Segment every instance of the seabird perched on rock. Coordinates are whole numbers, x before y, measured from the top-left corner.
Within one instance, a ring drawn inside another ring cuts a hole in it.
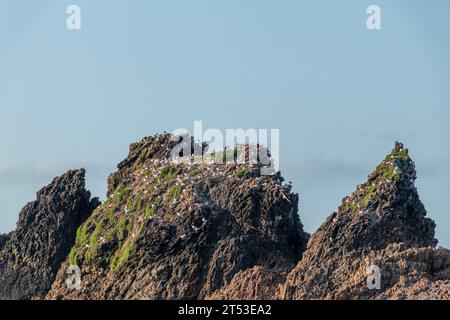
[[[286,195],[285,196],[283,192],[280,192],[283,197],[290,203],[292,203],[288,198]]]

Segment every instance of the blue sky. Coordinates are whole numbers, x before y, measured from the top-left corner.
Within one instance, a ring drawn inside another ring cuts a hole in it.
[[[107,176],[127,153],[129,144],[145,136],[182,127],[192,129],[194,120],[202,120],[206,128],[279,128],[281,137],[281,169],[287,180],[291,180],[300,196],[300,216],[308,232],[312,232],[336,209],[343,197],[355,189],[392,148],[395,140],[402,140],[410,150],[418,171],[417,187],[429,214],[437,223],[437,236],[441,244],[450,248],[450,216],[446,203],[450,188],[450,149],[447,142],[450,135],[450,1],[399,0],[395,1],[331,0],[300,1],[234,0],[95,1],[3,0],[0,5],[0,206],[0,233],[13,230],[20,207],[34,199],[37,190],[68,169],[86,166],[88,187],[96,195],[104,196]],[[80,5],[82,12],[82,30],[74,32],[66,30],[66,7],[71,4]],[[366,9],[371,4],[380,5],[382,12],[382,31],[369,31],[366,27]]]

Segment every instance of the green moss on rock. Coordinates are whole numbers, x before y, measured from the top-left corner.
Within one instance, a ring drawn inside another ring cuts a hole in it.
[[[154,206],[151,204],[149,204],[146,209],[145,212],[145,218],[152,218],[154,214]]]
[[[169,165],[160,170],[159,177],[162,180],[168,180],[172,179],[176,177],[176,169],[173,165]]]
[[[242,178],[250,178],[252,175],[252,171],[248,168],[242,168],[236,173],[237,177]]]

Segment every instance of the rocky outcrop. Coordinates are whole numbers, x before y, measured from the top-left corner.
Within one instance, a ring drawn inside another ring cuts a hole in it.
[[[261,299],[450,299],[450,250],[437,247],[434,222],[428,217],[414,185],[416,177],[415,165],[400,142],[362,185],[357,188],[311,237],[304,231],[298,215],[298,195],[292,192],[279,173],[272,176],[261,176],[262,163],[251,164],[219,163],[229,156],[236,160],[238,152],[230,149],[209,155],[200,164],[195,153],[199,145],[185,149],[177,154],[184,157],[174,161],[172,152],[181,140],[166,133],[146,138],[131,145],[128,157],[118,165],[118,170],[109,176],[107,200],[100,206],[84,188],[84,170],[70,171],[39,192],[36,201],[27,205],[21,212],[17,229],[8,235],[0,235],[0,298],[11,299],[206,299],[256,300]],[[82,272],[81,287],[68,288],[66,283],[68,266],[79,266]],[[248,160],[251,148],[247,146],[237,146],[245,151],[243,158]],[[200,150],[207,150],[207,145],[201,145]]]
[[[450,252],[443,248],[435,249],[437,242],[434,236],[435,223],[426,217],[426,212],[414,186],[416,175],[415,166],[402,144],[397,143],[394,149],[369,177],[367,182],[359,186],[353,194],[345,198],[338,211],[332,214],[310,239],[302,259],[288,276],[283,288],[281,297],[287,299],[387,299],[392,298],[413,299],[427,296],[431,299],[448,299],[448,282],[450,278]],[[380,274],[380,286],[376,285],[375,274]],[[368,286],[368,279],[375,282]]]
[[[264,268],[260,266],[255,266],[255,267],[241,271],[234,276],[231,282],[207,297],[207,299],[216,300],[269,300],[280,299],[281,295],[281,286],[286,282],[287,271],[278,270]]]
[[[304,231],[297,214],[298,196],[291,192],[291,186],[284,184],[280,175],[270,176],[261,176],[257,166],[229,164],[218,165],[212,161],[200,164],[183,163],[175,164],[169,161],[170,152],[176,143],[169,134],[146,138],[131,146],[129,156],[119,164],[118,171],[109,177],[109,197],[79,229],[76,242],[68,259],[60,270],[48,298],[53,299],[203,299],[209,297],[232,281],[233,277],[240,272],[254,267],[282,272],[286,272],[293,268],[305,247],[308,235]],[[83,274],[82,287],[78,290],[69,290],[65,284],[65,271],[70,264],[80,266]]]
[[[26,205],[20,213],[19,219],[16,230],[8,235],[0,237],[0,299],[34,299],[43,298],[50,288],[61,264],[66,258],[75,240],[75,234],[79,225],[84,222],[98,204],[98,199],[90,200],[90,193],[85,190],[84,169],[74,171],[70,171],[59,177],[54,179],[51,184],[38,191],[36,200]]]

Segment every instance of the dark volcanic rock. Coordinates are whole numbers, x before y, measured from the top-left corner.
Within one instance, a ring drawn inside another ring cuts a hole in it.
[[[229,284],[237,273],[255,267],[286,272],[293,268],[305,247],[308,235],[304,231],[297,214],[298,196],[291,192],[291,186],[283,184],[282,176],[260,176],[256,166],[228,164],[170,164],[167,159],[174,144],[169,134],[146,138],[131,146],[129,157],[119,164],[119,170],[109,177],[109,198],[79,230],[77,240],[68,260],[62,267],[47,298],[54,299],[200,299],[213,296],[215,291]],[[78,264],[83,271],[82,287],[78,290],[69,291],[65,285],[65,270],[69,264]]]
[[[447,249],[434,249],[437,243],[434,237],[435,222],[425,217],[426,212],[414,186],[416,175],[415,166],[402,144],[396,143],[395,148],[368,178],[366,183],[359,186],[355,192],[344,200],[338,211],[332,214],[311,238],[302,259],[293,271],[289,274],[282,297],[288,299],[330,299],[417,298],[422,291],[435,285],[440,281],[448,281],[450,273],[450,255]],[[379,267],[381,276],[381,289],[368,289],[367,276],[371,266]],[[444,295],[428,290],[429,298],[442,299]],[[408,289],[417,284],[416,292]],[[446,284],[440,288],[445,292],[445,288]],[[427,283],[425,287],[419,284]]]
[[[59,178],[38,193],[38,199],[22,210],[16,232],[0,236],[0,298],[95,299],[421,299],[450,299],[450,250],[436,247],[433,221],[426,217],[426,212],[414,185],[416,177],[415,166],[403,144],[396,143],[395,148],[368,178],[367,182],[358,187],[309,239],[298,217],[298,197],[280,175],[261,176],[259,169],[263,164],[217,164],[216,160],[237,152],[232,150],[216,153],[201,164],[168,161],[176,142],[170,134],[164,134],[146,138],[130,146],[129,156],[118,165],[118,171],[109,176],[108,200],[93,211],[98,204],[84,188],[84,170],[72,171]],[[71,265],[78,265],[82,270],[81,288],[69,289],[66,285],[66,270]],[[369,282],[372,270],[380,270],[380,288],[372,288]],[[243,145],[247,159],[251,147]],[[197,158],[191,154],[187,158]]]
[[[0,249],[1,251],[3,247],[10,237],[10,234],[0,234]]]
[[[99,204],[97,199],[90,200],[90,193],[85,190],[84,169],[74,171],[70,171],[60,177],[55,178],[51,184],[37,192],[37,199],[24,207],[21,212],[16,230],[9,235],[0,237],[0,299],[36,299],[44,297],[50,287],[61,264],[66,258],[75,240],[75,234],[78,226],[87,219],[95,207]]]

